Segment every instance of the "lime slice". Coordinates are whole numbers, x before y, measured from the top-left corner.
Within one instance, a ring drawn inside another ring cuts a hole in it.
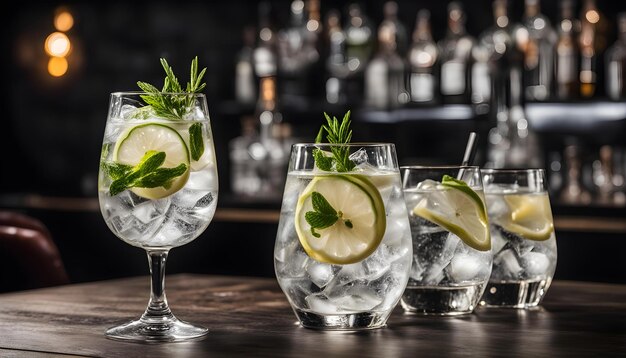
[[[181,164],[185,164],[189,168],[190,160],[188,148],[180,134],[174,129],[164,124],[152,123],[133,126],[125,133],[121,135],[114,148],[113,157],[114,161],[122,164],[135,165],[139,163],[147,151],[152,151],[165,152],[166,156],[162,168],[174,168]],[[174,179],[168,189],[164,187],[148,188],[131,188],[130,190],[139,196],[149,199],[158,199],[166,197],[180,190],[185,184],[189,177],[189,169],[184,174]]]
[[[358,175],[329,175],[327,176],[317,176],[312,180],[301,194],[296,207],[295,218],[295,227],[300,241],[308,255],[318,261],[333,264],[349,264],[359,262],[373,253],[382,241],[386,228],[386,220],[384,204],[378,190],[366,177]],[[319,237],[314,236],[310,226],[305,217],[307,212],[314,211],[312,200],[313,191],[321,194],[336,211],[342,215],[334,224],[326,228],[315,230]],[[346,219],[351,223],[350,227],[345,224]]]
[[[505,195],[504,199],[510,210],[510,216],[504,218],[500,223],[503,228],[508,231],[519,235],[524,238],[536,241],[543,241],[550,238],[554,230],[550,205],[548,194],[542,194],[515,194]]]
[[[488,251],[491,247],[489,228],[485,207],[479,195],[467,186],[453,185],[446,185],[447,189],[429,192],[413,209],[413,214],[419,216],[440,226],[461,238],[468,246],[480,251]]]

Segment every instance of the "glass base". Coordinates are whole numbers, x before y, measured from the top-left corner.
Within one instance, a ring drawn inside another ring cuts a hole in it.
[[[384,327],[390,313],[374,312],[361,312],[346,314],[322,314],[296,309],[295,312],[302,326],[306,328],[325,330],[350,331],[361,330],[370,330]]]
[[[156,320],[151,320],[141,319],[129,322],[125,324],[108,329],[105,334],[107,338],[118,340],[148,343],[173,342],[193,340],[197,340],[203,338],[208,333],[208,329],[203,327],[190,324],[171,316],[171,318]]]
[[[478,285],[453,287],[447,286],[407,286],[402,297],[401,304],[405,311],[416,314],[448,316],[453,315],[460,315],[472,313],[478,302],[483,291],[484,284]]]
[[[551,279],[540,279],[538,280],[510,281],[490,281],[481,299],[480,305],[486,307],[528,308],[535,307],[541,302],[551,282]]]

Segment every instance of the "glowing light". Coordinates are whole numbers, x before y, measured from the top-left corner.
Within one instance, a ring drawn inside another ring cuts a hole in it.
[[[600,17],[599,13],[595,10],[590,10],[586,12],[585,16],[587,20],[588,21],[593,24],[597,23],[600,19]]]
[[[54,24],[55,28],[59,31],[66,32],[70,30],[73,26],[74,24],[74,19],[70,12],[66,11],[61,11],[56,14],[54,21]]]
[[[45,49],[48,54],[52,56],[58,57],[62,57],[66,56],[69,52],[71,48],[70,40],[64,33],[58,32],[54,32],[48,36],[45,42]]]
[[[66,74],[66,73],[68,69],[68,64],[67,60],[63,57],[51,57],[48,63],[48,71],[51,76],[56,77],[60,77]]]

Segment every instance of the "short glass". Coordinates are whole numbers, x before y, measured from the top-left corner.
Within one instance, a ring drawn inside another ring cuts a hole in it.
[[[363,144],[343,145],[313,144],[294,144],[292,148],[274,254],[275,272],[280,285],[302,326],[309,328],[336,330],[357,330],[383,327],[393,309],[397,304],[406,286],[411,262],[412,251],[408,219],[403,198],[394,144]],[[315,192],[321,194],[336,211],[341,219],[330,227],[312,230],[306,216],[313,211],[311,204]],[[334,152],[348,153],[356,167],[349,172],[321,171],[314,163],[314,153],[319,149],[327,156]]]
[[[543,298],[551,283],[555,271],[557,259],[557,250],[550,202],[546,187],[546,180],[544,171],[540,169],[512,170],[487,170],[482,170],[491,229],[493,261],[493,268],[489,283],[481,300],[481,305],[501,307],[526,308],[537,306]]]
[[[418,167],[401,167],[404,194],[410,222],[413,242],[413,260],[409,281],[401,302],[407,312],[429,315],[455,315],[471,313],[477,305],[489,278],[492,262],[487,215],[485,207],[481,175],[478,167]],[[465,182],[468,186],[454,186],[456,178]]]
[[[211,222],[216,208],[218,193],[218,181],[213,142],[206,100],[204,94],[174,93],[160,93],[160,99],[179,109],[177,113],[158,111],[144,102],[145,92],[119,92],[111,94],[100,162],[98,193],[101,212],[107,225],[113,233],[123,241],[146,251],[151,275],[151,294],[147,308],[139,319],[108,329],[105,336],[114,339],[145,342],[181,341],[200,338],[208,333],[206,328],[187,323],[177,319],[169,308],[164,288],[165,266],[170,249],[189,243],[201,234]]]

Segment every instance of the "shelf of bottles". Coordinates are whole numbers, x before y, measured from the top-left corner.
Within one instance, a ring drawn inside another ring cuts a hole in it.
[[[626,14],[620,14],[617,24],[618,40],[605,51],[607,20],[593,0],[583,0],[577,13],[573,0],[560,0],[560,15],[553,27],[549,18],[542,14],[539,0],[525,0],[525,8],[521,23],[514,23],[508,15],[509,5],[506,0],[493,0],[493,25],[474,38],[465,29],[466,16],[461,2],[449,2],[447,9],[447,34],[437,42],[432,38],[430,11],[424,9],[417,11],[414,29],[411,34],[398,18],[399,4],[390,0],[383,5],[384,20],[375,27],[358,4],[349,5],[345,13],[330,8],[322,15],[319,0],[291,1],[289,24],[277,31],[270,20],[272,10],[267,2],[259,3],[258,32],[251,28],[244,30],[244,46],[236,59],[235,100],[224,104],[223,113],[252,115],[253,120],[242,121],[242,135],[230,142],[232,190],[242,195],[280,197],[285,171],[271,169],[286,167],[291,142],[290,127],[298,124],[296,119],[284,119],[280,112],[294,114],[288,118],[312,116],[317,122],[322,111],[338,113],[352,107],[354,121],[392,124],[425,120],[443,122],[483,120],[490,127],[485,139],[489,143],[483,165],[493,167],[546,167],[550,176],[551,189],[567,203],[585,205],[592,203],[625,206],[626,149],[620,139],[626,130]],[[541,145],[553,134],[562,139],[557,146]],[[598,66],[604,70],[604,83],[599,83]],[[597,97],[601,85],[606,96]],[[601,147],[597,155],[588,153]]]

